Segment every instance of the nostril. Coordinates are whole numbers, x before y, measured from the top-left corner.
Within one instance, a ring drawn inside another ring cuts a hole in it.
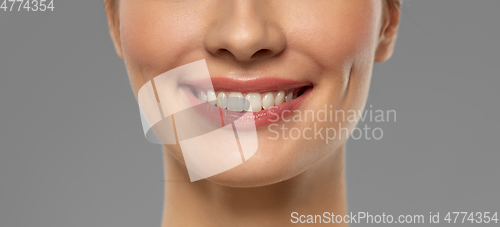
[[[268,49],[262,49],[254,53],[251,57],[252,58],[261,58],[267,56],[272,55],[272,51]]]
[[[219,49],[215,51],[215,55],[226,59],[234,58],[240,61],[246,61],[260,59],[266,58],[272,56],[273,56],[273,51],[269,49],[261,49],[258,51],[250,55],[250,53],[245,54],[244,51],[236,52],[234,52],[229,49],[219,48],[221,49]]]
[[[223,57],[233,57],[233,55],[229,50],[225,49],[219,49],[216,51],[216,55]]]

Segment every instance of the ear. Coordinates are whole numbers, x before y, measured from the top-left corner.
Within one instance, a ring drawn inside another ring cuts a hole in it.
[[[123,59],[123,52],[121,44],[120,31],[120,24],[117,5],[118,4],[117,0],[104,0],[105,9],[107,17],[109,30],[111,37],[115,47],[115,49],[119,57]]]
[[[376,50],[375,57],[375,62],[383,62],[388,60],[392,56],[398,33],[399,26],[400,22],[400,17],[401,1],[397,0],[385,0],[385,3],[383,5],[383,11],[384,16],[382,20],[381,29],[379,37],[379,42]]]

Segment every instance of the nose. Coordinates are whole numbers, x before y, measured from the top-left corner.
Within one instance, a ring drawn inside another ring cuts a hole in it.
[[[206,49],[212,54],[218,57],[235,59],[236,61],[247,62],[270,58],[279,54],[285,49],[286,43],[285,37],[278,25],[277,21],[270,8],[266,5],[268,1],[240,0],[226,1],[226,5],[220,7],[215,20],[205,36],[204,43]]]

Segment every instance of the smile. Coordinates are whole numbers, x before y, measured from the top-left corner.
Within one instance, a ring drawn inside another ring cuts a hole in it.
[[[256,126],[269,125],[269,118],[272,117],[270,111],[274,114],[280,114],[286,110],[285,115],[295,109],[299,108],[302,103],[313,88],[311,84],[289,80],[271,78],[267,78],[247,80],[242,80],[226,78],[211,78],[211,83],[214,87],[204,87],[207,81],[191,81],[182,83],[181,86],[185,88],[188,96],[192,97],[192,103],[198,105],[206,103],[206,113],[210,113],[214,111],[220,112],[224,118],[252,118]],[[243,114],[249,112],[254,114]]]
[[[237,112],[249,111],[254,112],[259,112],[262,110],[266,110],[297,98],[299,96],[308,88],[306,87],[299,88],[286,91],[281,90],[277,91],[255,92],[246,93],[248,92],[226,91],[202,90],[192,87],[191,88],[192,93],[199,99],[219,108]],[[249,106],[245,109],[245,100],[248,100]]]

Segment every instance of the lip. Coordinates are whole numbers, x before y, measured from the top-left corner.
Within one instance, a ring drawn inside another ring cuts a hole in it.
[[[237,79],[221,77],[214,77],[209,79],[202,79],[196,80],[186,81],[179,83],[182,85],[188,85],[207,90],[211,89],[223,91],[252,92],[262,92],[276,90],[287,90],[300,87],[311,86],[311,84],[303,82],[286,79],[275,78],[267,77],[263,78],[241,79]],[[213,88],[207,86],[211,84]]]
[[[215,124],[219,124],[226,125],[238,120],[238,125],[243,128],[252,127],[253,125],[257,128],[261,128],[280,121],[292,114],[294,110],[298,109],[312,91],[312,84],[285,79],[269,78],[249,79],[245,80],[226,78],[210,78],[214,88],[206,87],[208,80],[199,80],[187,81],[180,84],[185,95],[198,112],[204,117]],[[279,90],[286,90],[303,87],[310,86],[304,93],[296,98],[266,110],[262,110],[258,112],[236,112],[214,106],[197,98],[187,86],[193,86],[202,89],[211,89],[223,91],[252,92],[261,92]]]

